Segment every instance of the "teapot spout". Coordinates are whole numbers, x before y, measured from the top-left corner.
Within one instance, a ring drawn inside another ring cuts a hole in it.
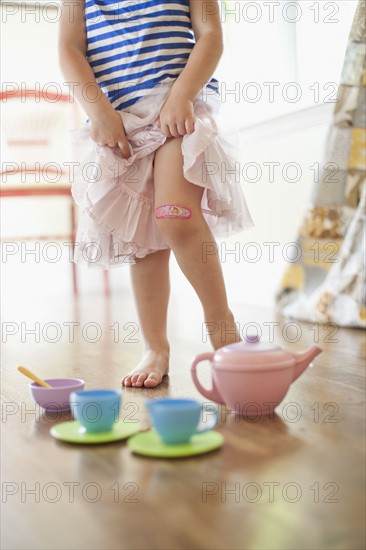
[[[295,361],[295,372],[293,380],[294,381],[299,377],[310,364],[313,359],[319,354],[323,351],[319,346],[315,345],[308,349],[302,352],[298,352],[293,354]]]

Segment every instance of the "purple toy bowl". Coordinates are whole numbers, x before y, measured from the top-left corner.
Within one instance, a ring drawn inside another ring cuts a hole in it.
[[[64,379],[45,379],[45,382],[49,383],[53,388],[49,388],[43,387],[35,382],[29,384],[30,392],[35,402],[48,412],[62,412],[70,410],[70,405],[69,396],[74,391],[83,390],[85,385],[85,381],[81,379],[66,378]]]

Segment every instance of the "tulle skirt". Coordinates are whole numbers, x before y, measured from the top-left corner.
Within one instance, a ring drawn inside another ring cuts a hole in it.
[[[170,248],[159,231],[155,216],[153,163],[155,152],[167,139],[155,123],[163,103],[170,89],[170,85],[161,85],[148,91],[145,97],[126,110],[120,111],[130,148],[131,157],[127,160],[123,158],[118,147],[99,146],[90,136],[90,122],[84,122],[80,128],[69,130],[75,166],[72,188],[73,199],[82,210],[77,231],[74,258],[75,262],[108,269],[115,267],[134,264],[136,260],[156,251]],[[229,143],[218,130],[215,120],[220,108],[220,101],[214,94],[208,94],[204,101],[198,98],[194,101],[195,126],[193,134],[183,136],[182,143],[183,171],[186,179],[204,189],[201,206],[203,215],[215,237],[225,237],[247,229],[254,225],[242,190],[235,173],[236,161]]]

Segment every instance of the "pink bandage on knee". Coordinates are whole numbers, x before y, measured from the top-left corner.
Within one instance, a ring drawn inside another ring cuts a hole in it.
[[[172,204],[163,205],[156,208],[156,219],[165,218],[190,218],[192,214],[191,209]]]

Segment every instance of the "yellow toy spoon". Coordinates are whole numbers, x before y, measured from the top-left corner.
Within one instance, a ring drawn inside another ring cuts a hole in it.
[[[18,366],[18,370],[23,374],[29,378],[36,382],[40,385],[47,388],[51,388],[52,386],[41,379],[36,375],[30,371],[30,370],[25,367],[21,366]]]

